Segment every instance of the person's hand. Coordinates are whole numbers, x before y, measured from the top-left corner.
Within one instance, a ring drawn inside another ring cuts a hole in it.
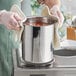
[[[48,13],[57,17],[60,25],[62,25],[64,20],[64,17],[62,13],[57,5],[55,5],[50,9],[47,10],[50,12]]]
[[[61,11],[60,10],[60,0],[54,0],[56,1],[52,0],[36,0],[40,3],[38,4],[42,4],[43,6],[43,4],[47,6],[48,11],[50,15],[53,15],[57,17],[60,25],[62,25],[64,20],[64,17]]]
[[[0,20],[1,24],[4,24],[8,29],[13,30],[19,30],[20,28],[19,23],[17,22],[21,21],[21,19],[19,15],[17,13],[9,12],[5,10],[3,10],[2,12],[1,10]]]

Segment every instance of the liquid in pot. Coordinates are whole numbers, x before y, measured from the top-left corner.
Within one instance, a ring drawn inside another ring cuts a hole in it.
[[[30,17],[32,18],[27,18],[27,20],[22,24],[26,25],[38,27],[43,26],[47,26],[57,22],[57,21],[56,17],[55,19],[53,19],[49,17]]]
[[[43,23],[45,22],[36,21],[38,22],[33,22],[29,23],[31,22],[26,22],[26,25],[30,25],[38,27],[43,26],[47,26],[49,24],[47,23]]]

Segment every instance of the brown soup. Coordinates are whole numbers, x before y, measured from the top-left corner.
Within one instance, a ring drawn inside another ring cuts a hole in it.
[[[57,22],[57,18],[44,17],[31,17],[27,18],[27,20],[22,24],[26,25],[38,27],[43,26],[47,26],[53,24]]]
[[[49,24],[42,22],[38,21],[36,22],[26,22],[26,25],[30,25],[38,27],[43,26],[47,26]]]

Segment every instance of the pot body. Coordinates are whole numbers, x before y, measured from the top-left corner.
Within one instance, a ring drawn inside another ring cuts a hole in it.
[[[22,48],[23,55],[23,59],[28,62],[33,63],[38,63],[36,64],[40,63],[38,64],[50,62],[53,58],[53,44],[52,46],[53,40],[53,27],[55,26],[50,25],[52,26],[40,27],[34,27],[30,26],[29,28],[29,26],[25,26],[23,34],[22,42],[22,46],[23,50]]]
[[[24,29],[22,35],[22,57],[25,63],[27,63],[27,65],[40,65],[38,66],[46,65],[50,64],[53,60],[53,39],[54,35],[53,37],[54,32],[53,34],[54,30],[54,23],[57,21],[53,22],[52,23],[51,20],[46,20],[48,19],[47,18],[41,19],[42,18],[37,18],[35,19],[30,19],[25,22],[27,23],[24,23]],[[43,25],[41,22],[46,22],[46,25]],[[40,25],[39,23],[35,23],[35,22],[40,22]],[[47,22],[50,21],[50,22],[51,23]],[[28,24],[29,23],[31,24]]]

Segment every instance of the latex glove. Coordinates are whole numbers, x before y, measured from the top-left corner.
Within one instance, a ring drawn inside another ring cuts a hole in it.
[[[61,4],[60,0],[37,0],[39,4],[45,5],[48,9],[49,14],[51,15],[51,14],[57,17],[59,21],[59,25],[62,25],[64,20],[64,17],[61,11],[60,10],[60,2]]]
[[[59,22],[59,25],[62,25],[64,20],[64,17],[62,13],[59,8],[59,6],[55,5],[49,10],[48,11],[50,12],[48,13],[57,17]]]
[[[0,12],[0,24],[4,24],[8,29],[15,30],[19,30],[20,28],[18,27],[20,27],[18,23],[20,20],[21,22],[21,19],[17,13],[9,12],[5,10],[4,10]]]

